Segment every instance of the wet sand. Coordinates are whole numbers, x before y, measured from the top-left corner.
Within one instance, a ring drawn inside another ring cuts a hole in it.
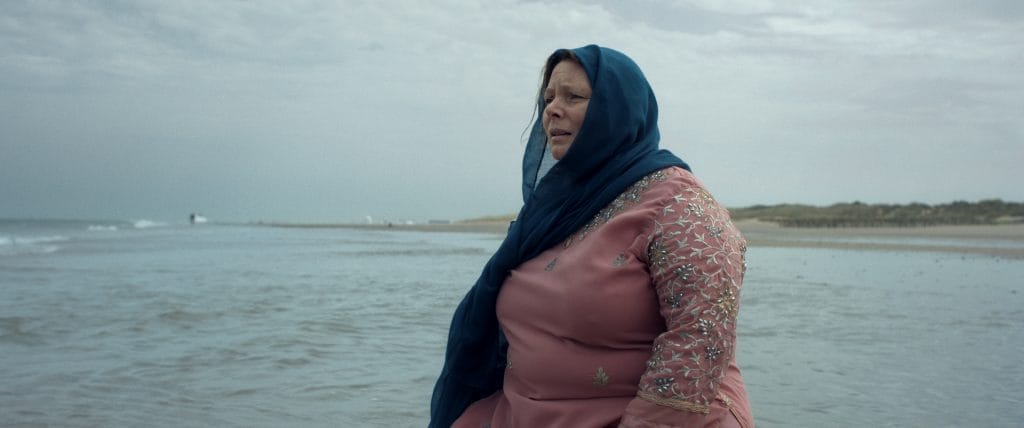
[[[932,251],[990,255],[1007,258],[1024,259],[1024,224],[1000,225],[971,225],[903,227],[825,228],[803,228],[781,227],[774,223],[750,220],[736,222],[751,247],[787,247],[898,251]],[[277,227],[326,228],[352,228],[370,230],[483,233],[492,233],[499,237],[507,231],[508,223],[503,221],[475,221],[446,224],[384,225],[323,224],[270,224]],[[969,245],[962,245],[954,241],[969,241]]]
[[[736,223],[752,247],[790,247],[901,251],[931,251],[990,255],[1005,258],[1024,259],[1024,224],[1002,225],[965,225],[943,226],[900,227],[831,228],[801,228],[781,227],[774,223],[755,221],[744,221]]]

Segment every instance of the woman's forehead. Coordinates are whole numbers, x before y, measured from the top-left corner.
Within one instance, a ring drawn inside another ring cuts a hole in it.
[[[590,86],[589,78],[584,70],[578,63],[571,61],[561,61],[554,69],[549,77],[546,89],[550,89],[554,87]],[[562,64],[572,64],[563,67]]]

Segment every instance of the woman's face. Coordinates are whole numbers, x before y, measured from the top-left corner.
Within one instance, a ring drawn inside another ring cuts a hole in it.
[[[584,69],[577,62],[569,60],[563,60],[556,65],[552,71],[543,95],[545,104],[542,117],[542,122],[547,138],[550,151],[555,159],[561,159],[571,146],[582,125],[592,93],[592,89]]]

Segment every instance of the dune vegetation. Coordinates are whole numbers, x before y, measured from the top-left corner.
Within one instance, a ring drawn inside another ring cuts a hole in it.
[[[1024,203],[1003,201],[999,199],[988,199],[976,202],[956,201],[950,203],[933,205],[921,203],[899,204],[868,204],[857,201],[850,203],[838,203],[825,207],[797,204],[759,205],[740,208],[730,208],[733,220],[757,220],[776,223],[786,227],[869,227],[892,226],[967,225],[988,224],[1024,224]]]

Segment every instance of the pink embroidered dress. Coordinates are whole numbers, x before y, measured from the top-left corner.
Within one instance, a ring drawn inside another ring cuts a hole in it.
[[[497,315],[510,344],[503,389],[469,407],[453,426],[458,427],[753,427],[751,412],[736,361],[736,321],[744,264],[745,241],[722,208],[689,171],[674,167],[653,173],[634,184],[563,243],[514,268],[503,285],[497,301]]]

